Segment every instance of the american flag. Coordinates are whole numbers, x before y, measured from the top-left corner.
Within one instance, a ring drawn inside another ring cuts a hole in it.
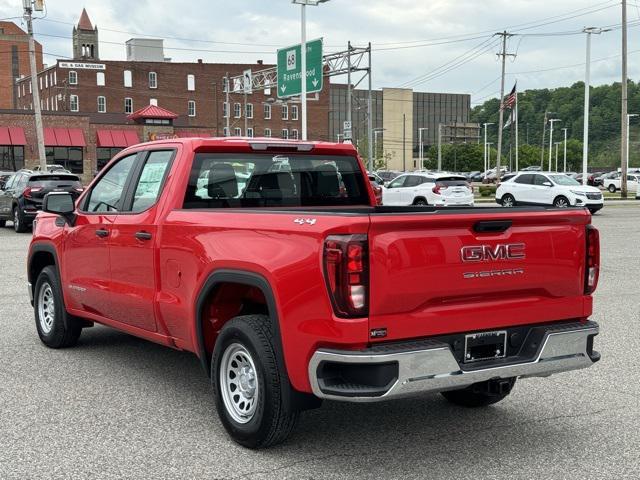
[[[505,97],[502,108],[505,109],[513,109],[516,103],[517,99],[517,84],[514,84],[514,86],[512,90],[509,95]]]

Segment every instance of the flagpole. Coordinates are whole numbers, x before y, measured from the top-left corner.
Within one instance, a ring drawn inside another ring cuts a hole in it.
[[[519,148],[518,127],[519,123],[518,112],[518,100],[517,83],[516,81],[515,104],[515,142],[516,146],[515,147],[515,171],[517,172],[519,169],[519,156],[518,152]]]

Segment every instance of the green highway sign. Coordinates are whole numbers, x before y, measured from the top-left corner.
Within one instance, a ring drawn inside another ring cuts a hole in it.
[[[300,95],[302,90],[301,77],[301,45],[300,44],[277,50],[277,83],[278,97],[283,98]],[[306,60],[307,74],[306,78],[307,82],[307,93],[312,93],[321,91],[323,87],[323,48],[322,39],[319,39],[306,42],[307,51]]]

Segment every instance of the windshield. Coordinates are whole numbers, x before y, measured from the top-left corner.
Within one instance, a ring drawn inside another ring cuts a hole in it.
[[[580,186],[580,183],[574,179],[563,174],[559,174],[555,175],[547,175],[556,185],[567,186]]]
[[[276,155],[270,154],[235,154],[197,153],[194,159],[189,182],[185,196],[184,208],[236,208],[316,206],[336,206],[369,205],[368,191],[356,157],[350,156],[328,156],[297,154]]]

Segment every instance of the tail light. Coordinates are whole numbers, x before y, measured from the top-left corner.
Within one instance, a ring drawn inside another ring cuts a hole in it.
[[[432,190],[434,194],[440,194],[442,189],[445,188],[442,184],[438,184],[436,183]]]
[[[586,255],[585,278],[585,294],[592,294],[596,289],[599,277],[600,255],[600,249],[599,232],[593,225],[587,225],[586,230]]]
[[[323,258],[326,283],[336,315],[342,317],[356,317],[368,315],[369,265],[367,235],[331,235],[325,240]]]
[[[42,190],[42,187],[26,187],[24,191],[23,192],[23,196],[27,198],[31,198],[31,194],[34,193],[38,192]]]

